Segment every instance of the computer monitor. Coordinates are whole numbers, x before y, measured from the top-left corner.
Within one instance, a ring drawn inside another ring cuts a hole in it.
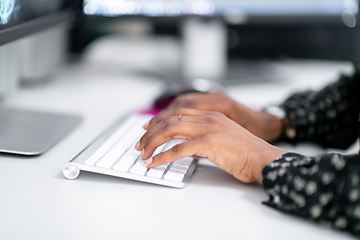
[[[129,18],[141,18],[158,23],[172,24],[173,28],[179,27],[184,41],[184,52],[183,70],[189,79],[198,76],[222,79],[228,56],[239,58],[285,58],[289,57],[346,60],[352,60],[358,57],[360,51],[356,44],[360,38],[355,30],[359,6],[359,2],[355,0],[83,0],[83,11],[85,15],[85,21],[93,22],[101,19]],[[201,56],[200,52],[208,54],[206,59],[218,60],[204,66],[204,57]],[[190,33],[196,32],[206,40],[205,44],[193,45],[202,41]],[[213,71],[209,76],[199,73],[205,69]],[[215,49],[219,52],[211,52]],[[208,49],[204,48],[208,45]]]
[[[69,19],[69,14],[70,0],[0,0],[0,46],[18,39],[29,35]]]
[[[70,2],[67,0],[0,0],[0,63],[1,77],[8,79],[0,87],[0,97],[4,96],[7,86],[14,88],[20,78],[25,79],[33,79],[47,77],[59,60],[59,52],[64,50],[56,50],[63,44],[61,38],[54,33],[45,32],[46,29],[50,29],[50,27],[57,26],[68,21],[70,14]],[[51,54],[55,57],[48,59],[47,53]],[[18,39],[23,39],[28,37],[20,43]],[[10,52],[12,56],[4,56]],[[34,35],[34,39],[29,39]],[[13,52],[18,51],[18,53]]]
[[[70,1],[64,0],[0,0],[0,97],[4,98],[12,88],[17,87],[19,79],[23,76],[24,65],[30,66],[32,72],[38,72],[50,66],[42,62],[52,62],[57,56],[48,55],[49,48],[55,45],[49,44],[45,44],[40,49],[32,49],[38,45],[37,41],[49,42],[54,40],[54,36],[52,31],[48,32],[51,27],[56,26],[68,20],[70,15]],[[44,113],[40,112],[9,108],[0,102],[0,153],[8,153],[28,155],[38,155],[44,152],[80,122],[80,118],[76,116],[71,116],[52,113]],[[62,36],[55,35],[55,41]],[[30,39],[36,35],[36,39]],[[26,42],[22,42],[24,37]],[[43,74],[48,74],[44,70]]]
[[[125,1],[113,0],[83,0],[85,14],[89,15],[114,17],[119,16],[123,16],[140,15],[154,17],[173,17],[185,15],[214,16],[224,16],[230,21],[238,22],[250,18],[262,17],[266,16],[271,17],[297,17],[302,16],[307,17],[311,16],[316,17],[323,16],[331,17],[342,16],[346,19],[347,23],[351,24],[349,16],[357,14],[359,6],[357,0],[294,0],[290,1],[286,0],[129,0]]]

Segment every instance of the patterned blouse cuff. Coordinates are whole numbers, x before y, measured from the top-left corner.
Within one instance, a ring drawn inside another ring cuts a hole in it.
[[[272,176],[272,174],[271,174],[274,170],[275,169],[284,168],[288,167],[289,163],[290,162],[297,159],[301,159],[305,157],[304,156],[296,153],[286,153],[278,158],[274,161],[269,164],[264,168],[262,173],[263,185],[265,189],[272,187],[274,181],[276,181],[278,176]],[[272,184],[269,183],[271,182]]]

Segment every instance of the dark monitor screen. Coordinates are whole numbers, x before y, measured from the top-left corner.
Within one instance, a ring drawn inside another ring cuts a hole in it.
[[[358,24],[359,0],[354,0],[83,0],[83,11],[86,17],[85,25],[89,39],[95,39],[101,31],[95,29],[97,21],[102,21],[104,25],[119,17],[140,18],[144,17],[153,22],[155,26],[154,31],[161,34],[169,32],[177,35],[182,33],[181,24],[184,17],[193,16],[213,17],[225,20],[228,28],[229,38],[229,54],[233,57],[248,57],[252,58],[267,57],[280,57],[287,56],[297,58],[313,58],[346,60],[358,58],[359,48],[357,43],[359,38]]]
[[[120,0],[84,0],[84,12],[88,15],[117,16],[124,15],[166,16],[193,15],[208,15],[213,16],[239,12],[246,15],[263,15],[267,16],[272,15],[341,15],[345,12],[350,12],[357,15],[359,5],[357,0],[130,0],[124,1]]]
[[[60,10],[64,9],[69,6],[69,0],[30,0],[32,1],[26,0],[0,0],[0,28],[2,29],[8,27],[33,19],[56,12]]]
[[[64,12],[70,7],[70,0],[0,0],[0,45],[2,45],[48,27],[67,19],[69,14]]]

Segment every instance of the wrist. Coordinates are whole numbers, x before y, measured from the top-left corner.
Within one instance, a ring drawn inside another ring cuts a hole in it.
[[[263,115],[262,118],[264,120],[262,124],[263,139],[268,142],[273,142],[279,139],[283,133],[284,129],[284,126],[281,119],[278,118],[265,112],[262,112]]]
[[[236,102],[237,101],[232,101],[229,108],[228,109],[228,114],[229,118],[245,128],[248,129],[248,127],[252,121],[253,117],[253,111],[240,103]]]
[[[288,120],[287,115],[287,114],[284,109],[278,106],[274,105],[270,106],[268,106],[263,109],[264,117],[267,121],[266,125],[268,130],[268,137],[267,141],[271,142],[275,141],[281,137],[288,126],[287,127],[288,123],[289,122],[284,120]]]
[[[283,126],[281,120],[277,118],[274,116],[262,111],[258,112],[254,112],[250,115],[251,117],[249,124],[244,126],[245,128],[255,135],[264,140],[268,142],[273,142],[280,138],[283,132]]]
[[[270,147],[269,148],[258,153],[257,158],[253,160],[252,169],[252,173],[253,179],[258,182],[262,182],[262,173],[264,168],[269,164],[277,159],[283,155],[287,153],[287,151],[283,149],[270,145]]]
[[[268,142],[273,142],[280,138],[284,130],[282,121],[278,118],[264,111],[254,111],[241,104],[234,101],[228,106],[226,115],[231,119],[236,122],[243,127],[256,136]]]

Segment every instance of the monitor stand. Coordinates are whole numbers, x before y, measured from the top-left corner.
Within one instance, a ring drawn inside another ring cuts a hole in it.
[[[0,153],[20,154],[21,155],[33,156],[42,154],[62,138],[79,124],[81,120],[81,117],[53,114],[6,108],[0,107]]]
[[[63,36],[66,28],[63,24],[37,33],[22,40],[9,43],[0,47],[0,99],[5,98],[18,87],[20,79],[25,80],[40,80],[50,75],[55,66],[59,65],[63,57],[63,46],[65,41]],[[78,125],[81,120],[80,117],[37,112],[25,110],[20,110],[7,108],[0,106],[0,153],[6,153],[33,156],[42,154]]]

